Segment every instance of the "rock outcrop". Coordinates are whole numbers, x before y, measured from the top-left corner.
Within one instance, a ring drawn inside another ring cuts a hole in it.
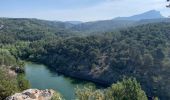
[[[21,93],[17,93],[12,96],[11,96],[5,99],[8,100],[51,100],[55,93],[55,91],[53,90],[47,90],[49,89],[43,90],[33,89],[30,89],[26,90]]]

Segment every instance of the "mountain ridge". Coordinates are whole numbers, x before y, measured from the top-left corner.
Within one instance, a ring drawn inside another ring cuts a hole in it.
[[[133,15],[134,16],[124,17],[119,17],[112,19],[115,20],[133,20],[137,21],[147,19],[152,19],[165,18],[165,17],[161,15],[160,11],[152,10],[139,14]]]
[[[161,22],[165,20],[163,19],[167,19],[166,18],[162,16],[160,12],[155,10],[151,10],[146,12],[145,12],[141,14],[135,15],[128,17],[119,17],[114,19],[108,20],[104,20],[89,22],[83,23],[76,25],[75,25],[71,28],[74,30],[86,32],[88,33],[88,32],[92,33],[93,32],[105,32],[112,31],[116,29],[120,29],[128,27],[135,26],[141,24],[153,23],[154,22]],[[143,22],[144,20],[144,23]]]
[[[115,30],[119,30],[120,29],[143,24],[159,22],[165,22],[169,19],[167,18],[162,16],[160,12],[155,10],[151,10],[141,14],[135,15],[128,17],[121,17],[109,20],[103,20],[87,22],[75,21],[64,21],[66,22],[58,21],[53,21],[43,20],[31,18],[32,19],[22,18],[0,18],[0,26],[1,24],[4,28],[3,22],[6,20],[9,20],[9,23],[17,21],[16,22],[19,24],[24,23],[25,23],[26,26],[26,22],[31,23],[37,27],[41,28],[43,27],[47,30],[53,30],[53,32],[59,34],[60,36],[62,32],[63,33],[66,35],[67,33],[69,33],[62,30],[66,30],[73,33],[80,32],[86,35],[97,33],[108,32]],[[156,15],[151,18],[152,15]],[[40,27],[41,25],[42,27]],[[19,23],[18,22],[19,20]]]

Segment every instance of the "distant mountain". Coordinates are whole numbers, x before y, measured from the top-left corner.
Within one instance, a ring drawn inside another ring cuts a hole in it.
[[[127,28],[125,27],[135,26],[137,25],[150,23],[166,21],[169,20],[162,16],[160,12],[155,10],[152,10],[141,14],[128,17],[120,17],[110,20],[97,21],[91,22],[82,23],[77,25],[74,25],[72,28],[72,30],[80,31],[88,33],[97,32],[105,32],[112,31],[116,29]]]
[[[140,14],[128,17],[118,17],[113,20],[133,20],[137,21],[145,19],[153,19],[164,18],[159,11],[154,10],[150,10],[150,11]]]
[[[76,25],[71,28],[71,29],[76,31],[80,31],[84,33],[89,33],[91,34],[92,32],[96,32],[94,33],[98,32],[113,31],[114,29],[125,28],[125,27],[133,25],[134,22],[135,24],[135,21],[121,20],[104,20],[102,21],[88,22]]]
[[[75,25],[83,23],[84,22],[78,21],[66,21],[66,23],[74,24]]]
[[[51,21],[35,19],[19,18],[0,18],[0,30],[3,34],[3,31],[7,31],[11,30],[13,31],[7,33],[14,33],[19,34],[21,38],[22,37],[25,39],[27,37],[25,37],[21,36],[24,32],[21,31],[25,30],[24,31],[27,29],[27,32],[32,32],[33,35],[33,32],[36,38],[36,34],[40,34],[44,35],[42,37],[50,34],[59,36],[60,37],[64,37],[78,35],[86,35],[97,34],[105,32],[109,32],[120,29],[138,25],[151,23],[160,22],[165,22],[169,21],[170,23],[170,19],[166,18],[165,18],[161,15],[159,11],[152,10],[142,14],[136,15],[129,17],[120,17],[115,19],[109,20],[103,20],[99,21],[89,22],[84,23],[80,21],[68,21],[64,22],[58,21]],[[31,31],[34,30],[34,32]],[[35,31],[36,29],[36,33]]]

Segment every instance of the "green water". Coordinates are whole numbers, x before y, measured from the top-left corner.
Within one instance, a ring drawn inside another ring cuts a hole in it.
[[[31,88],[44,89],[53,89],[59,92],[63,95],[66,100],[74,100],[75,97],[74,92],[75,94],[75,89],[77,86],[81,87],[90,83],[86,82],[83,82],[73,79],[66,77],[62,75],[60,75],[54,72],[50,71],[47,67],[43,65],[30,63],[26,63],[25,68],[26,73],[26,77],[29,81],[31,85]]]

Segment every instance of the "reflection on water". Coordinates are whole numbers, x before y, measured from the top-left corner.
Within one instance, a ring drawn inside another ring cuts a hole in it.
[[[32,88],[43,89],[53,89],[60,92],[65,98],[67,100],[69,100],[74,99],[75,95],[74,97],[75,89],[77,86],[82,87],[86,85],[92,85],[92,83],[80,80],[78,80],[63,76],[64,75],[60,75],[54,72],[49,70],[46,66],[38,64],[28,63],[26,63],[25,68],[26,73],[26,77],[29,81],[31,85]]]

